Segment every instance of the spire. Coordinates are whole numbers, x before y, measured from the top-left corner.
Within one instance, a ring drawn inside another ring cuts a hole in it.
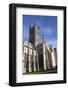
[[[45,42],[44,33],[42,37],[42,42],[44,43]]]
[[[39,25],[38,26],[37,22],[34,23],[34,28],[38,28],[36,29],[40,30]]]

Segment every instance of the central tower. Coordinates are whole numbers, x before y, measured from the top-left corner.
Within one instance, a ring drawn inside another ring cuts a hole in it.
[[[39,43],[40,45],[40,29],[38,25],[36,24],[33,25],[35,26],[30,26],[29,31],[29,42],[33,44],[35,48]]]

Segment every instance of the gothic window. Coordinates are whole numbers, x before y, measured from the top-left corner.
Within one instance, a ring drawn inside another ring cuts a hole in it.
[[[25,62],[24,66],[26,69],[28,62],[28,56],[25,52],[24,57],[24,64]]]
[[[30,53],[30,61],[32,64],[32,55]],[[32,66],[31,65],[31,67],[32,67]]]
[[[37,57],[35,55],[35,67],[37,67]]]

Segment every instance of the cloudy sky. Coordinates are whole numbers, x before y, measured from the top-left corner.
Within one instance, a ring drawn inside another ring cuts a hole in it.
[[[39,25],[40,30],[40,34],[41,40],[39,41],[43,42],[42,41],[43,36],[44,38],[48,44],[52,46],[53,47],[57,47],[57,16],[39,16],[31,15],[33,16],[29,15],[24,15],[23,18],[23,23],[24,37],[24,41],[28,41],[29,39],[29,26],[36,24],[35,23]]]

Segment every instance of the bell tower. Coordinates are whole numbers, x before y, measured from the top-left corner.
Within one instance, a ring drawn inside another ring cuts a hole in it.
[[[36,24],[33,25],[35,26],[30,26],[29,31],[29,42],[33,44],[35,48],[39,43],[40,45],[40,29],[38,25]]]

